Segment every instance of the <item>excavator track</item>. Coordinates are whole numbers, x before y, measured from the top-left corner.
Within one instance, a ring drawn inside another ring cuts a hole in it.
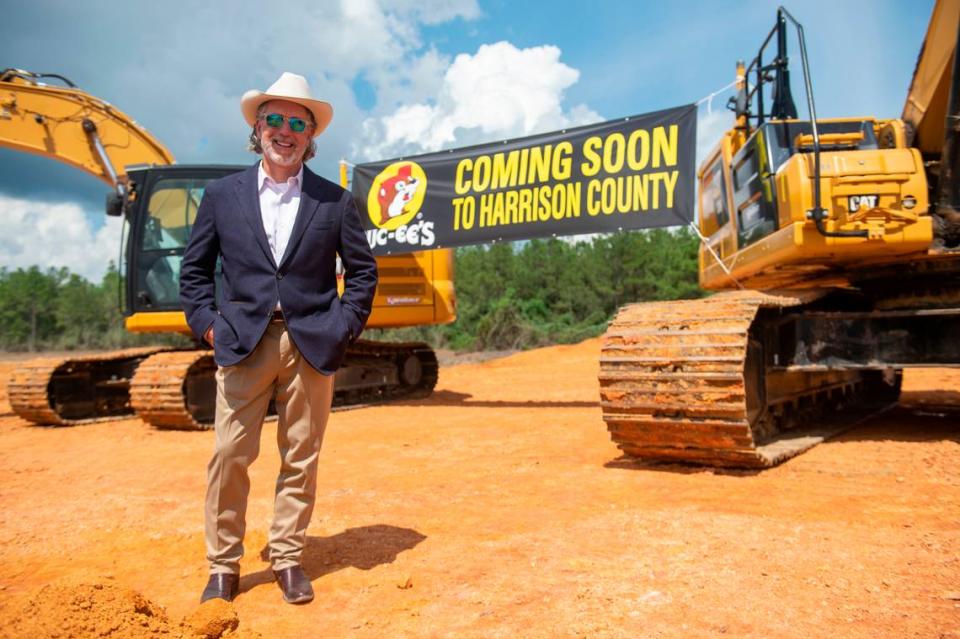
[[[131,403],[139,416],[147,423],[159,429],[205,430],[213,427],[216,392],[216,365],[210,350],[160,352],[140,364],[130,384]],[[335,376],[333,410],[351,409],[380,402],[425,397],[431,393],[437,381],[438,369],[436,355],[428,345],[421,343],[384,343],[360,340],[349,347],[343,364]],[[276,415],[272,404],[267,415]]]
[[[810,448],[851,424],[851,419],[814,429],[802,427],[810,422],[821,424],[825,410],[858,403],[858,395],[869,388],[879,371],[786,372],[766,370],[760,342],[753,330],[762,309],[783,309],[801,307],[822,295],[816,291],[785,294],[737,291],[697,300],[635,304],[622,308],[603,338],[599,381],[603,416],[614,443],[627,455],[644,460],[748,468],[769,468]]]
[[[438,380],[438,363],[435,353],[429,345],[419,342],[393,343],[358,340],[348,347],[344,362],[335,376],[333,410],[354,408],[366,405],[401,399],[417,399],[430,396]]]
[[[211,351],[206,350],[187,350],[158,353],[140,364],[130,384],[131,402],[138,416],[145,422],[157,428],[187,430],[206,430],[212,427],[216,395],[215,364]]]
[[[70,358],[41,358],[27,362],[13,373],[8,384],[9,403],[14,412],[25,420],[42,425],[69,426],[136,415],[152,426],[162,429],[207,430],[213,427],[216,392],[216,366],[211,351],[139,348],[105,354]],[[427,397],[432,391],[438,379],[438,366],[435,352],[424,343],[386,343],[360,340],[349,347],[343,364],[335,376],[333,410],[349,409],[382,402]]]
[[[153,347],[129,349],[102,354],[62,358],[39,358],[26,362],[12,374],[8,382],[8,397],[12,410],[21,418],[40,425],[69,426],[113,419],[130,415],[134,412],[129,400],[129,383],[133,372],[141,362],[162,349]]]

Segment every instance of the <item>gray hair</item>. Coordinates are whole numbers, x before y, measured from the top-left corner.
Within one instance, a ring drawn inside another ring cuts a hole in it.
[[[262,154],[263,150],[260,140],[257,135],[256,124],[264,115],[270,100],[261,104],[258,108],[254,125],[248,139],[247,150],[251,151],[257,154]],[[306,162],[316,155],[316,149],[315,138],[312,136],[301,160],[302,162]],[[307,108],[307,118],[311,127],[315,129],[316,123],[313,114]]]

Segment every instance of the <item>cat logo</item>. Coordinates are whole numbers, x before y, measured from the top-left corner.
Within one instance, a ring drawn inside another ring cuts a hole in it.
[[[878,205],[879,195],[852,195],[848,197],[848,211],[854,213],[858,211],[862,208],[866,210],[870,210],[876,208]]]
[[[423,202],[427,186],[427,181],[424,171],[418,164],[408,161],[401,161],[388,165],[374,180],[367,199],[367,208],[370,219],[379,228],[393,230],[410,222],[419,211]]]

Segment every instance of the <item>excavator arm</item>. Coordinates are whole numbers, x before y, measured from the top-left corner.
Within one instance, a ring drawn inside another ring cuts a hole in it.
[[[913,143],[921,152],[926,164],[931,186],[931,211],[937,239],[932,249],[938,251],[943,249],[960,250],[960,65],[956,59],[957,44],[960,39],[960,0],[936,0],[905,103],[902,118],[913,137]]]
[[[53,158],[74,166],[107,183],[123,197],[127,180],[125,167],[137,164],[173,164],[175,158],[166,147],[129,116],[110,104],[83,91],[61,75],[41,74],[15,69],[0,71],[0,146]],[[53,77],[63,81],[67,86],[52,86],[40,80]]]
[[[905,101],[902,118],[914,135],[913,145],[920,149],[924,156],[939,159],[944,141],[944,132],[952,75],[953,58],[957,40],[958,23],[960,23],[960,0],[938,0],[934,6],[926,35],[918,57],[910,87]]]

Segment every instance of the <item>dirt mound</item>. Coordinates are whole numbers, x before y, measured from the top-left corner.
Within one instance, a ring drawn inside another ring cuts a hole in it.
[[[186,617],[182,623],[182,630],[184,637],[194,637],[208,639],[217,639],[229,631],[235,631],[239,623],[237,614],[232,604],[222,599],[212,599],[202,604],[192,613]]]
[[[172,639],[260,639],[260,634],[238,630],[239,620],[232,604],[220,599],[215,599],[202,604],[178,624],[172,623],[163,607],[152,602],[137,591],[111,584],[58,582],[44,586],[30,598],[16,617],[0,630],[0,639],[48,638],[53,639],[85,639],[90,637],[116,639],[156,639],[166,637]]]
[[[76,639],[92,637],[101,637],[113,639],[138,639],[144,637],[174,637],[180,634],[172,629],[165,610],[134,590],[103,583],[86,584],[55,583],[44,586],[34,594],[20,612],[0,634],[10,638],[45,637],[61,639]]]

